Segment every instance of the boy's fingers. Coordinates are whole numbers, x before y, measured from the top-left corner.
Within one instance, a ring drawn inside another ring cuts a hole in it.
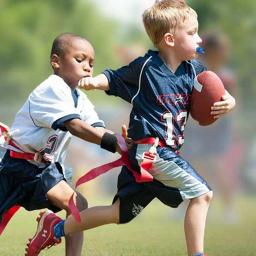
[[[211,111],[225,111],[229,109],[229,107],[227,106],[213,106],[215,107],[211,107]]]
[[[80,79],[78,83],[78,86],[81,87],[83,86],[83,79]]]
[[[221,115],[226,113],[226,111],[211,111],[211,115],[216,116],[217,115]]]
[[[122,134],[123,138],[125,138],[126,140],[127,136],[127,128],[125,124],[123,124],[122,127]]]
[[[230,97],[228,95],[224,95],[220,98],[223,100],[226,100]]]
[[[87,78],[83,78],[79,80],[78,85],[78,86],[83,87],[84,87],[89,84],[90,80],[87,79]]]
[[[216,102],[212,105],[215,107],[221,107],[229,105],[228,104],[228,102],[226,101],[218,101],[220,102]]]

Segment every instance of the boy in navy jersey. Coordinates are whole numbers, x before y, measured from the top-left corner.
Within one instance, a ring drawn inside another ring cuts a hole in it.
[[[143,183],[137,183],[127,167],[123,167],[118,180],[118,191],[111,206],[92,207],[81,212],[81,223],[77,223],[71,215],[66,221],[59,221],[53,230],[44,225],[56,237],[110,223],[127,223],[139,214],[153,199],[157,198],[165,204],[172,207],[177,207],[184,200],[190,200],[185,217],[185,232],[188,256],[204,256],[204,234],[206,217],[210,201],[212,197],[212,192],[205,180],[195,171],[191,165],[179,156],[178,152],[184,141],[183,133],[188,116],[190,105],[190,97],[196,75],[206,69],[198,61],[194,60],[197,56],[196,49],[201,44],[201,39],[198,34],[198,24],[196,12],[183,1],[163,0],[158,1],[144,12],[143,17],[144,26],[157,51],[148,51],[145,56],[137,58],[128,65],[116,70],[107,70],[94,78],[82,78],[78,84],[85,89],[99,89],[104,90],[110,95],[118,96],[132,104],[128,134],[135,142],[133,146],[129,151],[129,158],[133,168],[140,172],[141,164],[150,152],[152,157],[151,162],[152,166],[149,171],[155,179],[151,182]],[[229,112],[235,105],[235,99],[226,92],[222,101],[215,103],[211,110],[216,119]]]

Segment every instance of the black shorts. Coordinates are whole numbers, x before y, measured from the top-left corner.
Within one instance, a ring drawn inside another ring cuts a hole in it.
[[[178,207],[183,200],[179,191],[177,188],[169,187],[154,179],[152,182],[141,183],[137,183],[134,178],[130,171],[124,166],[118,178],[118,191],[113,201],[114,203],[119,197],[120,203],[120,223],[126,223],[134,218],[155,198],[157,198],[166,205],[174,208]]]
[[[49,190],[62,180],[65,180],[62,171],[60,164],[56,163],[48,165],[45,169],[41,169],[25,160],[12,158],[9,155],[9,151],[7,151],[4,157],[0,163],[0,220],[4,212],[5,212],[14,205],[18,204],[28,210],[32,210],[46,208],[50,209],[55,212],[61,210],[55,206],[50,203],[46,195]]]

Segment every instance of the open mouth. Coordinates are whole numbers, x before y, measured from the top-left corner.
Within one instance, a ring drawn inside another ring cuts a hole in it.
[[[91,75],[85,75],[80,78],[93,77]]]

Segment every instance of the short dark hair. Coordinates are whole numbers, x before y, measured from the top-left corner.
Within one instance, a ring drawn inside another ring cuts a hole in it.
[[[51,57],[54,53],[55,54],[59,56],[63,56],[64,53],[67,47],[70,46],[72,37],[73,38],[77,38],[86,40],[86,39],[80,36],[76,35],[72,33],[63,33],[56,37],[53,42],[51,52]]]

